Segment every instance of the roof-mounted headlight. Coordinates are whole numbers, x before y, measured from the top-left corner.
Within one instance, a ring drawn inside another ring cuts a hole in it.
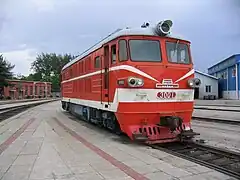
[[[173,22],[170,20],[166,20],[159,22],[156,27],[155,30],[156,34],[160,36],[165,36],[170,33],[172,25],[173,25]]]

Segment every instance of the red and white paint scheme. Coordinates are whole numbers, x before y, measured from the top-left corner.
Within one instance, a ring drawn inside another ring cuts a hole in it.
[[[111,34],[104,39],[93,46],[63,67],[61,75],[62,99],[62,108],[82,117],[85,120],[110,129],[115,132],[126,133],[131,139],[144,141],[147,143],[158,143],[178,141],[187,134],[191,136],[191,125],[190,125],[193,108],[194,92],[194,88],[200,85],[200,80],[195,78],[190,50],[190,42],[181,38],[172,36],[170,32],[172,25],[172,21],[166,20],[159,23],[155,26],[151,27],[148,23],[142,25],[141,28],[132,28],[120,29]]]

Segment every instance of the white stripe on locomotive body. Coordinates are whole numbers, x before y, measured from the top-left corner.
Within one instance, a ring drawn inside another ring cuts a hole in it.
[[[193,69],[191,70],[183,76],[174,82],[176,83],[192,75],[193,73],[194,75],[195,70]]]
[[[65,80],[60,83],[64,83],[76,80],[91,76],[101,74],[101,70],[97,71],[83,75],[79,76],[66,80]]]
[[[148,103],[155,102],[153,103],[158,102],[184,102],[193,101],[194,99],[194,90],[192,89],[135,89],[119,88],[117,92],[118,92],[118,102],[136,103],[137,102],[150,102]],[[157,94],[160,92],[166,92],[170,93],[175,92],[176,94],[176,96],[172,98],[166,99],[161,99],[157,97]]]
[[[146,73],[132,66],[126,65],[121,65],[119,66],[110,67],[109,70],[110,71],[123,70],[127,70],[140,75],[147,78],[152,80],[156,82],[160,82],[158,80]],[[101,73],[103,70],[104,69],[100,70],[90,73],[86,74],[73,78],[72,78],[68,80],[63,81],[60,83],[64,83],[80,79],[87,77],[94,76],[92,75],[97,75],[101,74]],[[177,80],[174,82],[178,82],[186,78],[187,77],[188,77],[194,73],[194,69],[191,70],[183,76],[181,77]]]
[[[126,65],[120,65],[118,66],[111,67],[110,66],[109,71],[124,70],[127,70],[140,75],[147,78],[157,82],[160,82],[148,74],[132,66]],[[68,80],[62,81],[62,83],[64,83],[72,81],[79,79],[86,78],[84,77],[89,77],[95,75],[101,74],[101,73],[103,70],[104,69],[100,70],[90,73],[76,77]]]
[[[192,89],[148,89],[120,88],[116,88],[116,89],[113,102],[110,102],[108,108],[105,108],[105,105],[109,103],[108,102],[104,102],[91,100],[63,97],[61,101],[70,102],[76,104],[87,106],[99,109],[106,110],[114,112],[117,112],[118,107],[119,103],[137,103],[142,102],[146,103],[146,102],[150,103],[154,103],[179,102],[193,102],[194,100],[194,90]],[[175,92],[176,94],[177,95],[173,98],[167,99],[161,99],[157,97],[157,93],[162,92]]]
[[[140,75],[145,77],[154,81],[158,82],[160,82],[148,74],[132,66],[126,65],[121,65],[119,66],[115,66],[110,68],[109,71],[122,70],[127,70]]]

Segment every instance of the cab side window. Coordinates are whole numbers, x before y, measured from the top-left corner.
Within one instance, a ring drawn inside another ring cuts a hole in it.
[[[94,67],[96,68],[100,68],[101,63],[100,58],[99,56],[95,58]]]
[[[111,48],[111,60],[112,64],[116,63],[116,45],[112,45]]]
[[[124,61],[128,59],[127,54],[127,44],[126,40],[120,40],[118,45],[119,47],[119,52],[118,57],[119,55],[119,61]]]

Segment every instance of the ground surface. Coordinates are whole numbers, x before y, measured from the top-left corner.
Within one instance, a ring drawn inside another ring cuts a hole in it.
[[[26,102],[35,101],[47,99],[51,99],[49,98],[36,98],[32,99],[27,99],[13,100],[0,100],[0,105],[10,104],[19,103]]]
[[[195,100],[194,103],[196,105],[218,105],[233,106],[240,106],[240,101],[238,100],[227,100],[220,99],[216,100]]]
[[[209,110],[207,110],[195,109],[193,113],[193,116],[200,117],[205,117],[221,119],[225,120],[240,121],[240,112],[223,111]],[[240,111],[240,106],[239,109]]]
[[[83,122],[77,120],[67,113],[63,112],[60,108],[60,102],[53,102],[36,107],[8,120],[0,122],[0,179],[5,180],[24,180],[28,179],[33,180],[51,180],[55,179],[84,180],[90,179],[94,180],[103,179],[129,180],[132,179],[189,180],[219,179],[224,180],[234,179],[210,169],[157,150],[155,150],[143,145],[137,145],[130,142],[123,137],[120,137]]]
[[[206,144],[213,146],[219,147],[220,148],[224,148],[230,150],[235,151],[240,153],[240,126],[236,125],[228,125],[220,123],[208,122],[206,122],[194,120],[192,123],[192,128],[197,132],[201,134],[200,136],[195,139],[204,139]]]
[[[24,105],[33,104],[41,102],[45,102],[50,101],[55,99],[51,98],[53,99],[48,98],[50,99],[42,99],[34,101],[26,101],[28,102],[17,101],[17,103],[12,103],[0,104],[0,110],[7,108],[16,107]]]

